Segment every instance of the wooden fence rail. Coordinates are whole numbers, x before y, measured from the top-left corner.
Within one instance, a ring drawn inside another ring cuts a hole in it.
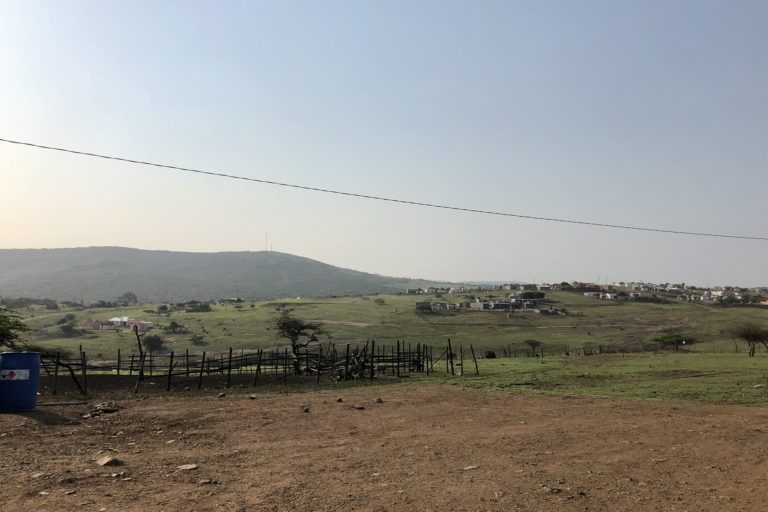
[[[447,373],[455,374],[454,366],[464,363],[454,363],[455,354],[450,349],[450,341],[436,361],[433,356],[435,352],[431,345],[406,343],[398,339],[395,345],[387,346],[370,341],[362,345],[345,344],[342,348],[333,343],[302,349],[296,355],[286,347],[269,349],[239,350],[230,349],[223,353],[191,353],[186,349],[183,354],[149,352],[126,355],[119,350],[116,359],[89,360],[87,353],[81,349],[79,357],[66,358],[59,354],[54,358],[41,361],[41,373],[53,377],[53,394],[58,391],[62,369],[66,370],[81,392],[87,395],[89,375],[110,375],[136,377],[134,392],[138,392],[141,380],[164,378],[166,390],[171,390],[175,379],[196,379],[199,390],[205,377],[221,376],[225,387],[231,387],[233,376],[252,375],[251,385],[257,385],[261,376],[287,381],[290,375],[312,375],[318,384],[322,377],[335,380],[370,380],[388,375],[406,377],[413,373],[435,374],[437,363],[445,357]],[[480,372],[475,363],[476,374]]]

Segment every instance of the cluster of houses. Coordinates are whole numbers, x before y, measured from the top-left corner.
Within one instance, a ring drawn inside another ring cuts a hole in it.
[[[406,288],[406,295],[429,295],[458,294],[465,293],[470,289],[463,287],[439,287],[417,288]]]
[[[140,332],[145,332],[153,327],[153,323],[151,322],[136,320],[126,316],[114,317],[107,320],[89,320],[83,323],[83,329],[89,331],[113,330],[122,329],[126,329],[133,330],[135,328]]]
[[[417,311],[428,311],[437,312],[447,310],[459,310],[463,309],[498,312],[525,312],[547,314],[555,314],[566,315],[565,310],[542,304],[537,300],[533,299],[529,300],[525,300],[516,298],[482,299],[478,298],[473,301],[453,303],[449,302],[420,302],[416,303],[416,307]]]
[[[737,303],[746,301],[768,305],[768,288],[744,288],[731,286],[707,288],[688,286],[684,283],[668,283],[662,284],[640,283],[627,283],[622,282],[611,285],[601,285],[598,290],[591,289],[583,295],[608,300],[638,300],[659,295],[663,297],[687,301],[718,302],[733,302]]]
[[[558,283],[527,283],[487,284],[480,286],[434,287],[424,288],[410,288],[405,291],[409,295],[446,295],[465,294],[478,291],[511,291],[508,298],[482,300],[478,298],[471,302],[422,302],[417,304],[417,309],[427,310],[427,305],[434,311],[468,308],[472,309],[498,311],[523,310],[554,311],[550,308],[541,308],[538,300],[533,299],[524,300],[517,296],[519,292],[535,292],[562,291],[580,292],[585,296],[618,301],[655,299],[660,296],[666,299],[677,299],[682,301],[729,302],[733,303],[748,302],[768,305],[768,288],[743,288],[730,286],[706,288],[688,286],[684,283],[665,283],[661,284],[640,282],[621,282],[610,284],[602,284],[575,281]]]
[[[561,289],[561,284],[551,284],[545,283],[531,284],[512,283],[508,284],[488,284],[472,286],[439,287],[417,288],[406,288],[406,295],[431,295],[462,294],[478,291],[555,291]]]
[[[550,305],[544,303],[544,293],[538,293],[534,294],[522,292],[515,292],[506,297],[490,298],[486,299],[480,298],[476,298],[472,301],[460,302],[455,303],[449,302],[419,302],[415,304],[418,311],[428,311],[437,312],[445,310],[457,310],[464,309],[484,311],[528,312],[546,314],[556,314],[565,315],[566,311],[562,309],[554,308]],[[538,297],[530,297],[530,295],[535,295]]]

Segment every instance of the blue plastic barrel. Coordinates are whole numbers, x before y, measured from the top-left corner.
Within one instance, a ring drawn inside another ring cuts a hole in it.
[[[5,352],[0,354],[0,413],[33,410],[36,405],[40,366],[40,354],[36,352]]]

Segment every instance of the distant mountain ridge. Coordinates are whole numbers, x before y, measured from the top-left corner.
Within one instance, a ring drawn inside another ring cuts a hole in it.
[[[397,292],[435,282],[380,276],[337,267],[311,259],[279,252],[232,252],[202,253],[144,250],[119,247],[87,247],[56,249],[0,249],[0,296],[45,298],[89,302],[114,299],[127,292],[134,292],[142,302],[174,302],[234,297],[249,299],[264,299],[299,296],[316,297]]]

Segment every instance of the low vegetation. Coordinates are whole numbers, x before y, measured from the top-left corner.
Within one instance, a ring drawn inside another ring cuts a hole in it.
[[[461,375],[467,385],[498,387],[544,393],[615,395],[632,397],[764,403],[768,371],[768,308],[758,306],[734,307],[677,301],[663,303],[603,301],[568,292],[551,292],[546,297],[555,307],[569,310],[567,315],[545,315],[530,311],[508,311],[456,310],[421,312],[415,306],[425,298],[405,295],[367,296],[324,299],[284,299],[277,301],[244,301],[225,303],[173,303],[85,309],[61,304],[54,310],[43,304],[28,304],[14,316],[4,315],[6,323],[13,322],[17,338],[51,350],[68,350],[76,354],[80,346],[94,359],[115,357],[119,348],[124,357],[136,351],[136,338],[129,328],[86,331],[70,338],[62,326],[81,331],[86,321],[124,316],[154,324],[142,337],[144,346],[155,353],[164,351],[216,353],[250,348],[299,347],[316,340],[327,331],[336,345],[364,345],[367,340],[376,340],[377,346],[393,345],[399,340],[404,343],[424,343],[443,351],[451,338],[454,352],[468,358],[470,344],[479,358],[481,376]]]

